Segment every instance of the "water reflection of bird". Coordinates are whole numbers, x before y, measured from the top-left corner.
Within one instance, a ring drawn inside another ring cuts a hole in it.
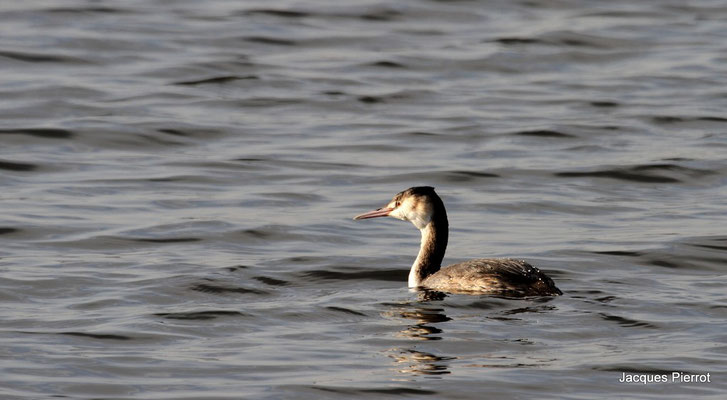
[[[442,357],[434,354],[411,349],[399,349],[398,352],[390,355],[400,366],[398,370],[400,373],[418,375],[442,375],[451,373],[449,365],[449,361],[455,359],[454,357]]]
[[[388,216],[411,222],[422,232],[421,246],[417,257],[411,268],[408,280],[409,287],[422,288],[454,293],[515,295],[522,296],[539,296],[558,295],[563,294],[548,276],[525,261],[512,259],[476,259],[440,268],[448,241],[448,221],[444,204],[432,187],[423,186],[410,188],[397,194],[385,207],[353,217],[356,220]]]

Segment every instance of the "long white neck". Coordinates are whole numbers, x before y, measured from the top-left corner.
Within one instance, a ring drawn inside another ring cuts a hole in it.
[[[433,215],[431,221],[420,230],[421,234],[421,241],[419,253],[411,268],[408,280],[408,287],[417,287],[422,286],[422,282],[429,276],[435,273],[441,268],[441,264],[445,253],[448,240],[448,223],[446,215],[442,207],[441,212]]]

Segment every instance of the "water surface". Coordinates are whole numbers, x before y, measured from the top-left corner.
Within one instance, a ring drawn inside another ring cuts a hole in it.
[[[0,292],[1,396],[6,399],[73,398],[83,399],[424,398],[722,398],[725,393],[727,220],[724,200],[727,193],[727,6],[715,1],[578,2],[360,1],[353,4],[325,1],[63,1],[22,2],[0,6],[0,185]],[[425,297],[406,288],[406,277],[420,240],[413,226],[395,220],[352,221],[351,216],[383,205],[398,191],[414,185],[434,185],[447,204],[451,229],[447,264],[478,257],[519,257],[545,270],[565,293],[562,297],[522,299],[457,295]],[[673,371],[712,375],[711,383],[619,384],[622,374],[669,374]]]

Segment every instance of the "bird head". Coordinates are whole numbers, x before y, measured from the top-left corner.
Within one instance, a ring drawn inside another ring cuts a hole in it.
[[[366,219],[387,216],[411,222],[420,230],[424,228],[431,221],[436,202],[441,203],[441,200],[435,192],[433,187],[425,186],[420,186],[407,189],[395,195],[389,203],[383,207],[366,213],[355,216],[354,220]]]

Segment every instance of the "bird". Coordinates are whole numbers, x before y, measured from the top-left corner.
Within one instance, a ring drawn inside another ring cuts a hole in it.
[[[416,186],[400,192],[384,207],[355,216],[353,220],[360,220],[381,217],[391,217],[410,222],[421,231],[420,250],[408,274],[408,286],[412,288],[459,294],[483,294],[520,297],[525,296],[551,296],[562,295],[561,290],[556,287],[552,279],[544,273],[524,260],[505,258],[481,258],[441,267],[448,242],[448,222],[446,210],[442,200],[431,186]]]

